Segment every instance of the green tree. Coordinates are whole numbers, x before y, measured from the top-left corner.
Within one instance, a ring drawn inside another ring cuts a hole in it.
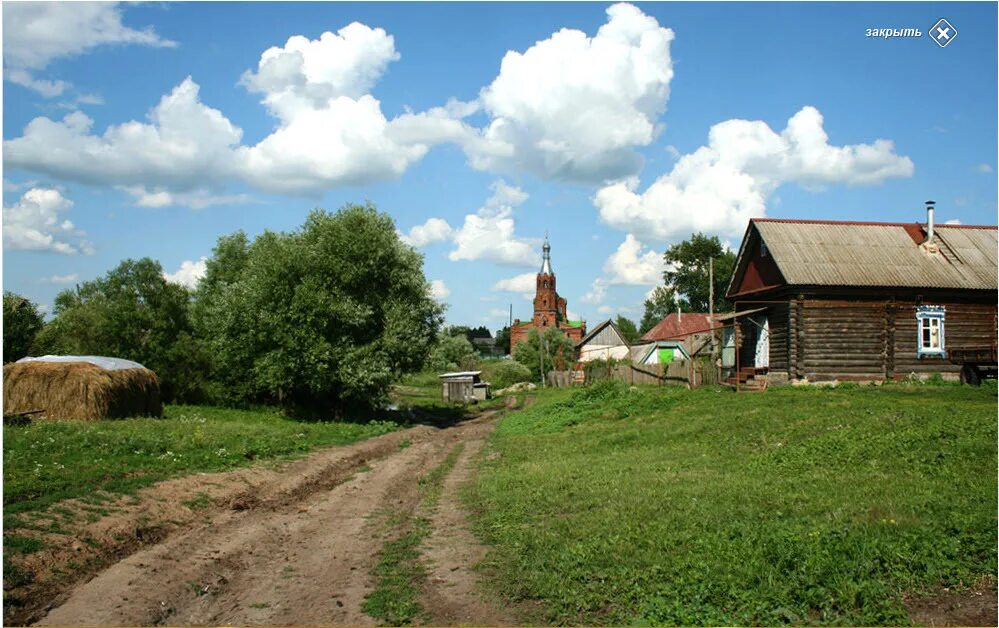
[[[622,315],[618,315],[615,321],[616,326],[624,336],[626,341],[631,343],[636,341],[641,337],[633,321],[627,318]]]
[[[649,331],[672,311],[675,311],[676,306],[675,301],[675,292],[667,286],[658,286],[653,291],[651,295],[644,301],[644,313],[639,325],[639,334],[643,335]]]
[[[12,362],[28,355],[33,349],[37,335],[44,325],[44,319],[37,306],[26,298],[12,292],[3,292],[3,362]]]
[[[219,238],[211,256],[207,261],[205,275],[198,283],[191,309],[193,323],[200,336],[206,331],[204,319],[206,305],[215,302],[226,288],[238,280],[246,265],[249,251],[249,241],[245,233],[241,230],[229,235],[224,235]]]
[[[463,325],[447,325],[442,329],[442,334],[452,336],[460,336],[470,340],[469,336],[471,329],[470,327]]]
[[[709,262],[714,259],[714,312],[728,311],[733,305],[724,297],[735,268],[736,254],[725,249],[717,236],[708,237],[701,233],[695,233],[687,240],[673,245],[664,253],[666,268],[663,275],[665,284],[656,288],[645,302],[645,311],[640,324],[640,333],[644,334],[679,306],[683,311],[705,313],[709,312]]]
[[[567,370],[574,361],[574,346],[572,342],[565,334],[553,327],[545,328],[543,336],[539,336],[537,330],[533,329],[529,332],[527,340],[518,344],[514,349],[514,359],[531,370],[533,380],[538,381],[541,376],[541,365],[539,355],[540,338],[544,340],[544,369],[545,373],[555,370]]]
[[[504,354],[509,355],[510,353],[510,342],[511,334],[509,326],[504,326],[503,328],[497,331],[495,336],[496,340],[496,347],[503,350]]]
[[[478,364],[478,355],[473,346],[463,334],[455,335],[444,333],[439,336],[429,355],[427,362],[427,367],[436,372],[452,371],[460,369],[465,370],[474,369]]]
[[[421,369],[440,329],[444,309],[431,297],[430,287],[422,271],[422,256],[399,240],[392,219],[371,206],[347,205],[335,213],[314,209],[302,227],[293,233],[264,232],[248,245],[240,234],[221,239],[209,264],[205,288],[198,293],[198,331],[206,338],[214,360],[213,376],[228,401],[242,403],[261,401],[303,406],[342,413],[352,408],[376,405],[384,399],[391,383],[404,373]]]
[[[137,260],[125,260],[101,278],[82,283],[77,288],[60,292],[55,299],[54,318],[39,334],[39,343],[51,352],[77,355],[94,354],[134,360],[155,371],[160,378],[165,399],[191,401],[200,400],[206,358],[203,349],[193,336],[188,313],[190,294],[186,287],[166,282],[160,263],[148,258]]]
[[[477,338],[492,338],[492,335],[488,328],[484,326],[480,326],[478,327],[469,329],[466,336],[470,342]]]
[[[734,252],[726,250],[717,236],[708,237],[701,233],[696,233],[689,239],[671,246],[664,254],[666,266],[663,276],[666,285],[672,287],[679,298],[680,307],[685,311],[706,313],[709,309],[709,260],[714,259],[714,293],[715,311],[725,311],[732,306],[724,297],[735,266],[736,256]]]

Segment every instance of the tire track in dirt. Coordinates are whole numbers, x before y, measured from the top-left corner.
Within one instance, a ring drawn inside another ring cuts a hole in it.
[[[267,464],[227,472],[199,473],[161,482],[141,490],[134,496],[117,496],[108,504],[105,516],[84,524],[87,505],[79,500],[66,500],[57,504],[61,510],[75,512],[75,518],[64,522],[65,532],[44,535],[46,549],[24,557],[21,565],[36,576],[27,586],[5,590],[4,623],[26,625],[38,620],[47,612],[65,601],[70,591],[91,578],[104,566],[118,562],[135,553],[170,539],[176,534],[224,521],[233,516],[230,510],[245,510],[249,508],[282,508],[315,492],[327,490],[348,479],[367,462],[385,457],[397,451],[402,440],[417,442],[432,437],[438,431],[428,426],[418,426],[366,440],[347,447],[331,447],[277,467]],[[196,497],[207,498],[208,508],[193,509],[187,505]]]
[[[464,440],[464,447],[451,472],[444,481],[438,505],[430,515],[431,532],[423,547],[423,558],[427,568],[427,576],[420,602],[430,616],[429,624],[441,626],[465,625],[492,626],[523,625],[522,612],[503,604],[481,588],[479,576],[475,569],[485,556],[488,549],[473,536],[466,511],[461,502],[460,492],[473,476],[475,462],[494,423],[475,427]]]
[[[217,513],[208,523],[177,533],[160,543],[132,554],[72,591],[65,603],[49,612],[38,625],[236,625],[313,624],[371,625],[375,622],[360,609],[372,585],[370,574],[384,541],[382,520],[389,512],[413,512],[419,504],[418,478],[439,464],[459,440],[476,452],[496,420],[489,414],[446,429],[415,428],[408,446],[401,449],[402,437],[394,438],[392,450],[363,443],[338,449],[334,472],[327,463],[314,469],[305,461],[256,489],[244,489],[234,495],[231,510]],[[466,474],[471,458],[464,454]],[[361,467],[367,460],[371,470]]]

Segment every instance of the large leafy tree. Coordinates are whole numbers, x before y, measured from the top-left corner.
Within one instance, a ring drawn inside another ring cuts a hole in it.
[[[3,292],[3,362],[12,362],[26,356],[31,352],[34,345],[36,336],[43,327],[44,323],[43,317],[37,306],[26,298],[11,292]]]
[[[734,269],[736,258],[734,251],[726,250],[717,236],[708,237],[701,233],[696,233],[689,239],[671,246],[664,254],[666,266],[663,276],[666,286],[670,286],[677,295],[680,306],[684,311],[695,312],[709,312],[709,261],[713,259],[715,311],[724,311],[732,306],[724,297]]]
[[[398,239],[392,219],[371,206],[347,205],[336,213],[314,210],[300,229],[291,233],[264,232],[249,244],[241,234],[220,239],[197,297],[197,328],[209,344],[214,361],[213,377],[228,400],[235,402],[273,401],[339,412],[380,402],[397,376],[422,368],[442,322],[443,308],[431,297],[429,285],[422,271],[422,257]]]
[[[148,258],[138,260],[126,259],[103,277],[80,284],[77,288],[60,292],[55,299],[54,318],[39,335],[39,344],[48,351],[67,354],[95,354],[134,360],[155,371],[161,379],[165,398],[169,400],[196,400],[200,397],[205,359],[203,351],[193,337],[188,312],[190,293],[184,286],[166,282],[160,263]]]
[[[541,373],[541,361],[539,356],[543,339],[544,369],[545,373],[555,370],[567,370],[574,360],[574,346],[571,340],[562,332],[553,327],[547,327],[542,337],[535,328],[529,332],[527,340],[516,345],[513,355],[515,360],[530,369],[534,380],[540,379]]]
[[[714,281],[714,312],[730,310],[731,304],[724,296],[734,271],[736,256],[734,252],[725,249],[718,237],[695,233],[689,239],[673,245],[664,254],[666,269],[663,275],[665,285],[659,286],[645,302],[645,312],[641,324],[642,334],[647,331],[678,306],[685,312],[709,312],[709,263],[713,259]]]

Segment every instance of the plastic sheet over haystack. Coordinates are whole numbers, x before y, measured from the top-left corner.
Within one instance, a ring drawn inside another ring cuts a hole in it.
[[[105,368],[86,360],[23,360],[3,366],[3,415],[28,415],[33,420],[93,420],[162,415],[160,383],[154,372],[143,367],[121,367],[122,363],[138,364],[133,362],[111,358],[100,358],[120,365],[116,368]]]
[[[141,364],[127,359],[98,356],[79,356],[57,355],[48,355],[37,357],[26,357],[17,361],[18,363],[29,362],[59,362],[63,363],[80,362],[84,362],[89,363],[107,370],[121,370],[138,368],[141,369],[146,368]]]

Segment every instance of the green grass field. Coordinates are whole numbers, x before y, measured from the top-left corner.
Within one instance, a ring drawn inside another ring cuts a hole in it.
[[[322,446],[347,444],[397,429],[398,425],[389,421],[362,423],[294,421],[272,410],[239,410],[199,406],[166,406],[163,418],[89,422],[39,422],[25,426],[4,426],[3,499],[6,531],[14,515],[43,509],[63,499],[93,495],[98,491],[125,493],[167,478],[193,472],[219,471],[246,465],[255,460],[279,459],[303,453]]]
[[[540,621],[561,624],[670,625],[824,624],[831,625],[909,624],[902,596],[996,582],[996,386],[900,385],[827,389],[773,389],[764,394],[734,394],[726,390],[634,389],[609,383],[544,395],[533,408],[504,417],[483,460],[482,473],[468,494],[479,534],[493,547],[485,567],[497,589],[515,599],[538,600],[545,613]]]

